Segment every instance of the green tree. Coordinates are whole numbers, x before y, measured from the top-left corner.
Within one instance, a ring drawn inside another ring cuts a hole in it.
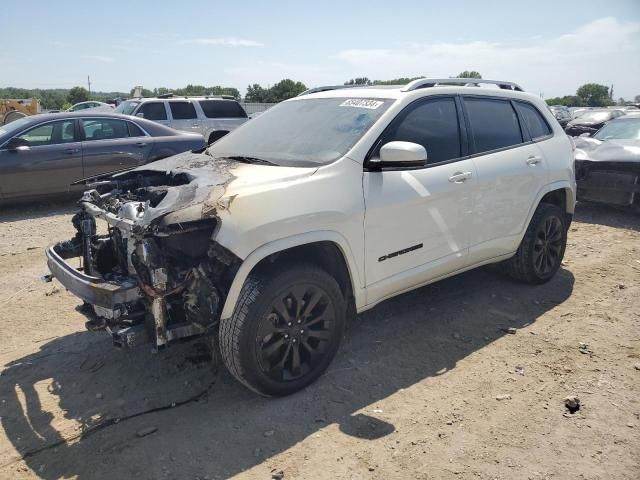
[[[357,77],[359,78],[351,79],[349,80],[344,83],[344,85],[370,85],[373,83],[366,77]]]
[[[254,84],[247,87],[247,92],[245,96],[245,101],[248,102],[262,103],[266,103],[266,99],[268,94],[267,90],[266,90],[258,84]]]
[[[388,80],[375,80],[371,83],[374,85],[405,85],[413,81],[418,79],[425,78],[424,76],[419,76],[417,77],[404,77]]]
[[[476,71],[469,71],[465,70],[457,75],[456,78],[469,78],[482,79],[482,77],[480,73]]]
[[[308,89],[303,83],[298,81],[296,82],[290,79],[284,79],[269,88],[264,88],[258,84],[248,85],[245,97],[245,102],[272,103],[279,102],[296,96]]]
[[[640,103],[640,95],[636,95],[634,98],[634,102],[636,103]]]
[[[89,100],[89,93],[84,87],[76,86],[69,90],[67,97],[68,102],[73,105],[77,103],[82,102]]]
[[[280,102],[296,96],[308,89],[302,82],[295,82],[290,79],[284,79],[273,85],[269,90],[269,102]]]
[[[580,98],[583,105],[594,107],[606,106],[613,103],[609,97],[609,88],[606,86],[593,83],[585,84],[578,88],[576,95]]]
[[[555,97],[546,99],[547,105],[561,105],[571,107],[581,106],[585,106],[579,96],[572,95],[568,95],[561,97]]]

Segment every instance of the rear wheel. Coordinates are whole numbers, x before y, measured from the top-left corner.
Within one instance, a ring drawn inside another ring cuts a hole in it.
[[[267,396],[277,396],[288,395],[305,387],[318,378],[326,369],[336,354],[344,329],[346,309],[345,300],[335,279],[324,271],[313,265],[301,265],[273,272],[269,275],[263,274],[250,275],[243,288],[232,318],[220,322],[220,348],[222,359],[232,375],[252,390]]]
[[[510,275],[518,280],[528,283],[539,284],[549,281],[555,274],[560,267],[566,247],[567,235],[566,217],[564,210],[555,205],[543,203],[539,205],[531,220],[528,228],[515,256],[508,261],[508,268]]]

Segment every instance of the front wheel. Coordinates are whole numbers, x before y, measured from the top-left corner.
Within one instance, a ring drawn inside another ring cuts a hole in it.
[[[547,282],[552,278],[560,267],[566,247],[567,237],[566,214],[560,207],[550,204],[544,204],[539,205],[531,220],[524,237],[515,255],[507,262],[510,275],[516,279],[527,283],[540,284]]]
[[[344,329],[346,310],[345,299],[335,279],[323,270],[313,265],[304,264],[266,273],[250,275],[244,285],[232,317],[220,323],[220,349],[222,358],[230,373],[243,384],[258,393],[268,396],[281,396],[293,393],[312,383],[325,371],[337,352]]]

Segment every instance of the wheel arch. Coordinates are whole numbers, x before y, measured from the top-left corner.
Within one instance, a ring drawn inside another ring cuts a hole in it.
[[[221,320],[230,318],[233,312],[243,286],[247,278],[252,272],[286,262],[293,262],[302,260],[316,264],[334,276],[348,299],[352,296],[356,307],[363,305],[366,301],[359,272],[353,254],[346,239],[336,232],[326,231],[324,232],[310,232],[286,238],[265,244],[249,254],[243,262],[235,275],[221,313]]]
[[[539,192],[528,213],[527,220],[524,225],[524,229],[521,233],[523,237],[527,228],[536,210],[541,203],[550,203],[558,206],[564,209],[569,218],[573,216],[576,200],[575,187],[569,181],[561,180],[544,186]]]

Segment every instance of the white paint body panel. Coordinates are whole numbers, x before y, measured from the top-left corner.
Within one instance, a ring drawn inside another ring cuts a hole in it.
[[[363,311],[387,298],[476,266],[506,259],[514,253],[541,198],[549,191],[563,188],[567,195],[566,212],[573,213],[576,190],[570,142],[541,99],[526,93],[496,89],[447,86],[403,92],[398,89],[368,88],[325,91],[300,98],[391,98],[396,100],[363,137],[339,160],[318,168],[302,168],[247,165],[233,170],[235,178],[227,187],[223,198],[217,201],[220,226],[215,239],[243,261],[233,282],[222,312],[222,319],[229,318],[233,312],[242,286],[254,266],[269,255],[296,246],[319,241],[334,242],[343,254],[350,274],[357,311]],[[375,172],[364,171],[363,165],[367,154],[381,133],[403,108],[418,99],[435,94],[468,94],[519,99],[533,103],[547,119],[555,134],[550,139],[423,169]],[[380,262],[380,257],[422,243],[422,248]],[[459,172],[470,172],[469,178],[461,184],[449,182],[449,177]],[[530,155],[540,156],[543,161],[534,167],[525,163]]]

